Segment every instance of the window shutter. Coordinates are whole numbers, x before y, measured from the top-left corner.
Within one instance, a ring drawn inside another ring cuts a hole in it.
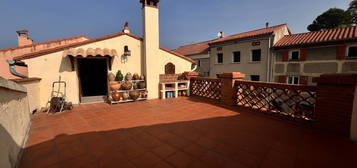
[[[345,59],[346,55],[346,47],[348,46],[344,45],[342,46],[337,46],[337,50],[336,57],[337,60],[341,60]]]
[[[300,61],[306,61],[307,55],[307,49],[306,48],[302,48],[301,50],[300,48]]]
[[[282,52],[283,57],[282,60],[283,62],[287,62],[289,58],[289,52],[290,51],[286,50]]]
[[[286,76],[279,76],[278,82],[281,83],[286,83]]]
[[[299,80],[299,84],[306,85],[308,84],[308,76],[300,76]]]

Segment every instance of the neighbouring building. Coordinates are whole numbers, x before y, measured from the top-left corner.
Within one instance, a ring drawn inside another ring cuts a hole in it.
[[[29,31],[27,30],[19,30],[18,32],[17,30],[18,40],[18,47],[10,48],[0,49],[0,76],[7,79],[13,79],[18,78],[18,77],[11,74],[9,70],[9,65],[6,60],[11,60],[15,57],[30,53],[36,52],[61,46],[82,41],[88,40],[91,38],[84,36],[78,36],[49,41],[46,42],[34,43],[33,42],[29,36]],[[22,73],[20,74],[28,75],[27,68],[28,67],[17,66],[17,72]]]
[[[273,46],[275,55],[273,66],[274,81],[276,82],[294,84],[312,84],[312,78],[317,77],[324,73],[357,73],[357,29],[356,25],[351,27],[339,28],[320,31],[288,35],[283,38]]]
[[[120,69],[124,75],[128,72],[132,73],[144,74],[146,79],[146,86],[148,90],[148,99],[154,99],[159,97],[159,74],[165,74],[165,66],[170,65],[170,73],[182,73],[193,69],[195,63],[193,60],[178,53],[164,48],[159,45],[159,10],[158,6],[159,0],[139,0],[142,5],[143,23],[143,38],[131,33],[126,23],[122,32],[60,46],[49,49],[24,54],[13,58],[17,63],[27,64],[28,78],[15,80],[19,82],[25,81],[29,91],[32,90],[29,94],[33,95],[32,99],[37,102],[38,107],[44,107],[49,99],[53,82],[58,80],[60,75],[62,80],[67,81],[67,100],[75,104],[81,103],[84,98],[91,96],[104,96],[108,94],[107,75],[110,72],[116,73]],[[30,104],[37,104],[33,102]]]
[[[174,51],[186,56],[192,59],[196,62],[197,67],[196,70],[199,74],[200,77],[209,77],[210,75],[210,61],[209,44],[212,40],[211,41],[207,41],[193,44],[189,45],[182,46],[174,50]]]
[[[292,34],[286,24],[279,25],[274,26],[242,33],[232,35],[224,37],[222,32],[220,38],[205,42],[183,46],[175,50],[174,50],[195,60],[198,65],[200,65],[198,69],[201,75],[212,77],[216,77],[216,75],[225,72],[240,72],[246,74],[246,80],[259,81],[272,81],[272,52],[271,47],[286,35]]]

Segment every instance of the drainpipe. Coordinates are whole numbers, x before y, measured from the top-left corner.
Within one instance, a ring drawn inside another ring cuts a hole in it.
[[[9,69],[11,74],[18,77],[24,78],[28,78],[28,76],[23,74],[21,74],[17,72],[16,71],[16,67],[15,67],[16,65],[21,66],[27,66],[25,65],[13,60],[7,60],[7,61],[9,65]]]
[[[267,61],[267,82],[271,82],[271,74],[270,70],[271,66],[271,37],[269,37],[269,41],[268,45],[269,45],[267,56],[268,56]]]

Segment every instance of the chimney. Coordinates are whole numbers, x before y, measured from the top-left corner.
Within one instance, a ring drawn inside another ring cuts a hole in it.
[[[19,46],[29,45],[33,43],[32,39],[29,38],[28,34],[29,34],[28,30],[18,30],[20,31],[16,31],[18,35],[18,46],[21,47]]]
[[[128,22],[125,22],[124,27],[122,31],[122,32],[126,33],[130,33],[130,31],[129,27]]]
[[[159,89],[158,88],[159,79],[158,76],[161,71],[162,71],[161,67],[157,66],[157,57],[160,53],[159,38],[159,7],[158,9],[159,0],[139,0],[142,5],[143,25],[143,41],[144,49],[143,47],[144,57],[143,55],[144,66],[143,68],[145,72],[147,79],[151,79],[147,83],[147,89],[151,91],[148,94],[149,99],[153,99],[158,98]]]
[[[269,22],[266,22],[266,28],[270,27],[269,26]]]
[[[225,32],[221,31],[220,32],[219,31],[217,35],[218,37],[219,38],[223,38],[224,37],[224,33]]]

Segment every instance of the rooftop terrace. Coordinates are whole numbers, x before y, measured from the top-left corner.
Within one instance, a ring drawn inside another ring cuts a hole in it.
[[[190,97],[167,100],[154,100],[143,102],[136,102],[127,104],[111,105],[103,103],[78,106],[71,111],[49,116],[42,114],[32,117],[32,124],[29,138],[20,164],[20,168],[65,167],[84,167],[88,168],[95,167],[125,167],[140,168],[159,167],[186,168],[202,167],[206,168],[213,167],[255,168],[280,167],[286,168],[325,167],[356,167],[357,146],[347,138],[319,131],[308,126],[302,126],[292,122],[281,120],[233,106],[223,106],[200,98]]]

